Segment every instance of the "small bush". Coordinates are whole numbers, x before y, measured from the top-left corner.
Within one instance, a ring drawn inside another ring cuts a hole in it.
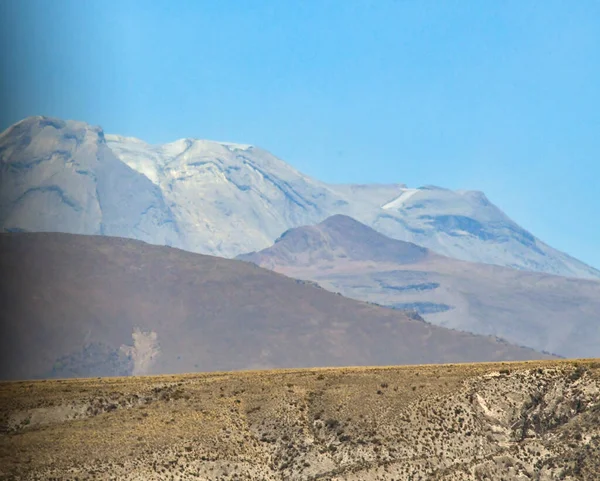
[[[339,427],[340,423],[338,420],[331,418],[330,418],[325,421],[325,423],[326,427],[330,429],[334,429],[338,427]]]

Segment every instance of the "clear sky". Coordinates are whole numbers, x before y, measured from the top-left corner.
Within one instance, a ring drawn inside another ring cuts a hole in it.
[[[600,268],[600,3],[596,0],[559,1],[413,0],[271,0],[120,1],[0,0],[1,76],[0,130],[29,115],[49,115],[101,125],[107,132],[134,136],[156,143],[191,137],[249,143],[268,149],[303,172],[328,182],[402,182],[414,187],[426,184],[481,190],[517,222],[548,243]]]

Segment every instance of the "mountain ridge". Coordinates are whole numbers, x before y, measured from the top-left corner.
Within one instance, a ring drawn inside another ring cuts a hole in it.
[[[189,139],[181,139],[167,144],[153,145],[135,138],[103,133],[102,129],[79,122],[32,116],[5,130],[0,137],[0,230],[50,231],[95,234],[104,226],[106,233],[174,246],[201,253],[230,257],[267,247],[288,228],[317,223],[334,214],[348,215],[390,237],[415,243],[440,254],[461,259],[576,277],[600,278],[600,271],[548,246],[509,219],[479,191],[456,191],[430,186],[413,189],[402,184],[332,185],[306,176],[267,151],[250,145]],[[100,221],[99,205],[107,210],[106,220]],[[94,177],[106,180],[99,186]],[[89,179],[81,180],[85,172]]]
[[[439,255],[418,246],[390,238],[351,218],[337,215],[313,226],[303,226],[289,230],[269,248],[236,257],[293,277],[313,281],[325,288],[352,298],[400,309],[414,309],[428,321],[434,324],[480,334],[495,335],[520,345],[524,345],[570,357],[592,357],[600,355],[600,332],[597,327],[600,320],[600,281],[565,277],[550,274],[521,271],[499,266],[467,262]]]
[[[336,257],[355,261],[366,260],[380,262],[394,262],[407,264],[435,255],[425,248],[412,243],[392,239],[343,214],[336,214],[313,226],[306,226],[289,229],[276,239],[273,246],[262,251],[270,255],[281,245],[292,246],[299,254],[311,250],[311,256],[303,260],[302,265],[309,266],[320,260],[332,260]],[[250,258],[253,254],[243,254],[235,258],[243,260]],[[298,259],[294,259],[297,267]],[[331,249],[331,244],[336,247]]]
[[[148,374],[269,368],[358,365],[379,365],[492,360],[547,359],[555,356],[516,346],[489,336],[478,336],[438,327],[424,322],[419,316],[346,298],[246,262],[209,256],[117,237],[51,233],[0,233],[0,306],[0,379],[15,379],[101,375]]]

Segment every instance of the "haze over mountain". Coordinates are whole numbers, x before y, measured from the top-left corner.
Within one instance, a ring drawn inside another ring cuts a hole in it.
[[[137,139],[104,134],[102,130],[84,123],[32,116],[16,124],[0,135],[0,229],[7,231],[55,231],[75,233],[115,235],[183,248],[191,251],[229,257],[267,247],[284,231],[290,228],[319,222],[334,214],[346,214],[393,238],[412,242],[438,253],[461,259],[576,277],[600,278],[600,271],[548,246],[510,220],[480,192],[449,190],[437,187],[408,188],[402,184],[380,185],[332,185],[307,177],[268,152],[254,146],[189,139],[162,145],[151,145]]]
[[[600,281],[562,277],[458,260],[442,256],[410,243],[391,239],[347,216],[335,215],[316,225],[299,227],[286,231],[272,246],[257,253],[242,255],[237,257],[297,278],[313,280],[326,289],[354,298],[402,309],[414,309],[431,323],[471,332],[502,337],[514,343],[570,357],[600,357]]]
[[[533,350],[514,346],[500,340],[449,330],[426,323],[417,316],[349,299],[242,261],[207,256],[122,238],[52,233],[0,233],[0,330],[0,378],[60,377],[164,373],[258,368],[397,364],[551,358]]]

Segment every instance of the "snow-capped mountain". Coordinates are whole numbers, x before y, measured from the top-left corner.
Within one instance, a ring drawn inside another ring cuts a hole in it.
[[[186,139],[163,145],[149,145],[137,139],[106,135],[107,145],[120,160],[152,181],[163,194],[174,214],[177,223],[191,249],[198,252],[229,257],[270,244],[282,231],[290,227],[309,223],[326,215],[335,205],[337,198],[326,186],[303,175],[266,151],[251,146],[200,140]]]
[[[181,245],[184,240],[180,236],[171,211],[165,202],[161,190],[146,178],[116,158],[106,144],[102,130],[83,123],[37,117],[27,119],[11,127],[0,135],[0,225],[4,231],[55,231],[86,234],[99,234],[134,238],[158,244]]]
[[[416,189],[402,189],[399,195],[383,205],[375,220],[370,225],[377,230],[393,238],[416,243],[441,254],[463,260],[501,265],[524,270],[545,272],[560,275],[580,277],[598,277],[599,272],[542,242],[510,219],[497,207],[490,202],[481,191],[453,191],[437,187],[427,186]]]
[[[101,233],[138,239],[157,244],[168,244],[197,252],[230,257],[268,247],[285,229],[317,223],[334,214],[348,215],[393,238],[413,242],[445,255],[462,259],[568,276],[598,278],[600,271],[548,246],[513,222],[479,192],[449,190],[436,187],[409,188],[402,184],[380,185],[332,185],[307,177],[265,150],[253,146],[185,138],[165,145],[152,145],[135,138],[104,134],[102,130],[84,123],[41,117],[32,117],[19,122],[0,135],[0,228],[6,230],[53,231],[96,234]]]

